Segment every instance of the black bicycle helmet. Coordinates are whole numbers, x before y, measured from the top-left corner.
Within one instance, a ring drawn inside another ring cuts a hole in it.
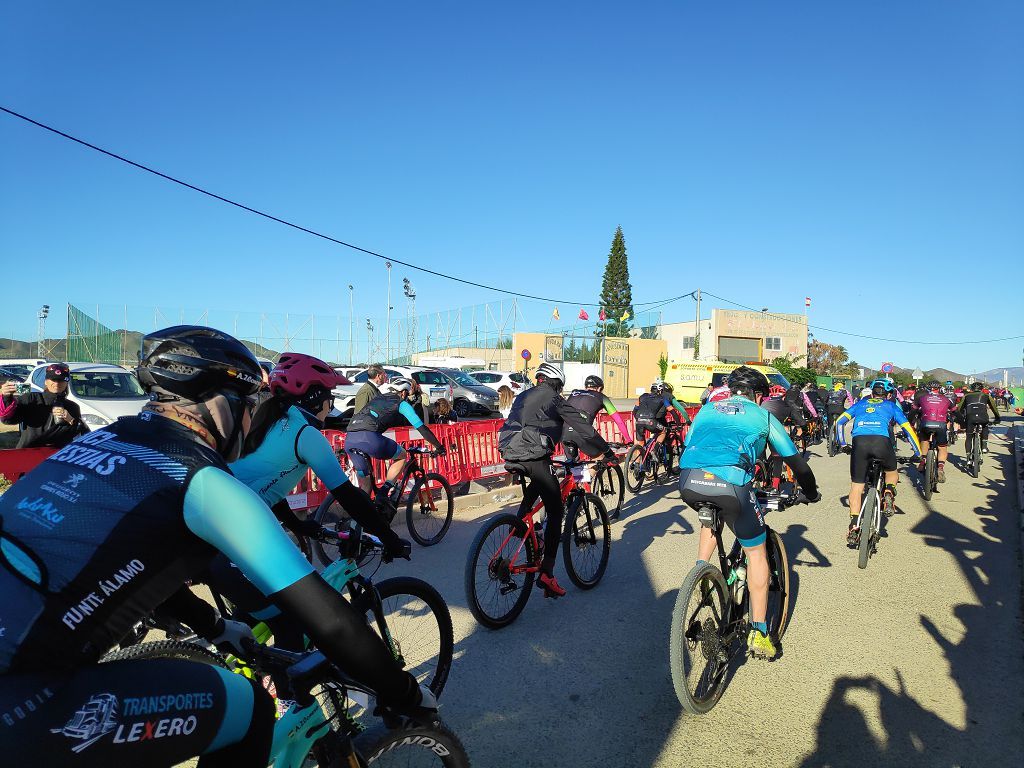
[[[983,388],[983,384],[980,382],[973,382],[970,386],[970,392],[980,392]]]
[[[760,393],[763,397],[768,397],[770,382],[764,374],[748,366],[740,366],[732,371],[728,376],[726,383],[730,390],[734,394],[745,392],[752,394]]]
[[[603,389],[604,384],[602,379],[595,375],[589,375],[585,380],[584,384],[586,389],[592,388]]]
[[[259,388],[262,381],[261,369],[254,355],[242,342],[227,334],[209,327],[180,325],[153,332],[143,337],[139,364],[136,370],[140,382],[147,392],[154,388],[195,403],[219,393],[232,393],[244,396],[254,394]]]

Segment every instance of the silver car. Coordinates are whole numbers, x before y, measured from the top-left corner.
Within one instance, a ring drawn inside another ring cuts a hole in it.
[[[437,369],[451,381],[453,388],[453,409],[460,418],[465,418],[477,413],[487,416],[498,410],[498,396],[495,390],[478,382],[465,372],[458,369],[446,368]]]

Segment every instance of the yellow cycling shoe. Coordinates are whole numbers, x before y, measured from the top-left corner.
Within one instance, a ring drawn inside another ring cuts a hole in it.
[[[751,629],[748,635],[747,642],[748,650],[752,656],[763,659],[770,660],[774,659],[778,653],[777,649],[769,636],[761,634],[757,629]]]

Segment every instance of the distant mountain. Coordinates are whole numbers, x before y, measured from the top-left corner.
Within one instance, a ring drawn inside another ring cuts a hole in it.
[[[926,381],[933,379],[943,382],[948,380],[953,381],[964,381],[967,377],[963,374],[941,368],[934,369],[923,371],[924,375],[921,380]],[[912,378],[915,368],[901,368],[895,365],[894,370],[898,373],[903,373]]]
[[[991,369],[977,374],[978,378],[991,382],[997,383],[1001,383],[1003,379],[1003,370],[1007,371],[1011,383],[1016,383],[1024,380],[1024,367],[1021,366]]]

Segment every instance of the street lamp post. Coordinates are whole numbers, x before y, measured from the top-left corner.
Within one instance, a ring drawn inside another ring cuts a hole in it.
[[[372,324],[369,318],[366,319],[367,339],[368,346],[367,357],[367,363],[372,364],[372,333],[374,329]]]
[[[348,287],[350,296],[350,318],[349,341],[349,347],[348,362],[350,366],[353,364],[353,340],[354,332],[353,309],[353,285],[349,283]]]
[[[385,362],[389,362],[391,349],[390,341],[391,325],[390,327],[391,303],[391,271],[392,265],[390,261],[385,261],[388,275],[387,310],[387,316],[386,320],[387,326],[386,334],[387,346],[385,356]]]

